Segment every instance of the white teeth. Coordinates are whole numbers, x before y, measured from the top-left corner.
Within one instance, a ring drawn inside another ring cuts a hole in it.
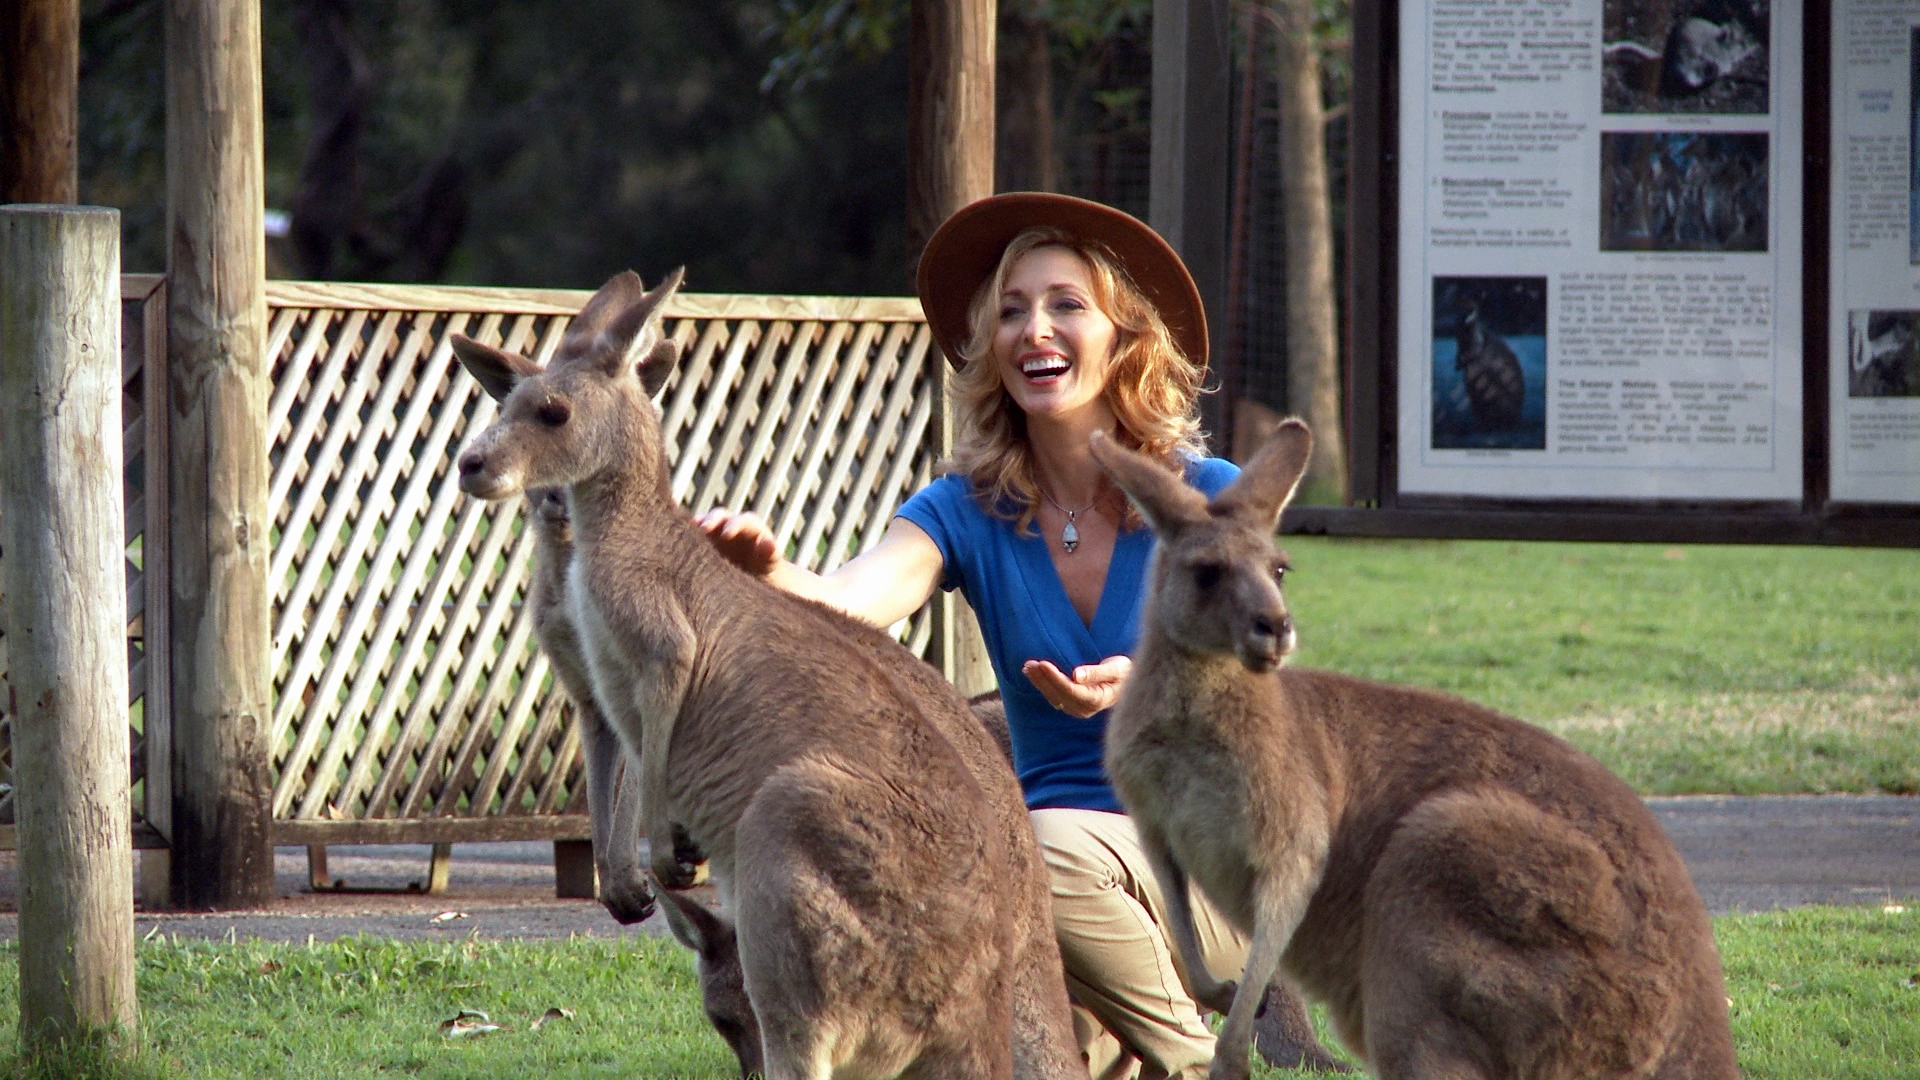
[[[1032,359],[1022,363],[1021,368],[1023,374],[1032,378],[1047,377],[1062,374],[1071,366],[1062,358],[1054,357]]]

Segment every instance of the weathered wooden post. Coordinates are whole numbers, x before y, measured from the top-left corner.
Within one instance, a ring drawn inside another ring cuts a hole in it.
[[[78,0],[9,0],[0,6],[0,203],[73,203],[77,198],[77,108],[79,57],[80,6]]]
[[[910,273],[927,238],[954,210],[993,193],[994,176],[996,0],[911,0],[909,40],[908,231]]]
[[[1228,0],[1153,0],[1149,223],[1180,253],[1200,291],[1216,341],[1226,341],[1225,299],[1228,210],[1230,19]],[[1205,426],[1220,440],[1215,450],[1224,454],[1230,445],[1229,415],[1220,395],[1207,395],[1202,402]],[[1226,395],[1238,396],[1239,386],[1224,386]]]
[[[27,1050],[115,1029],[130,1034],[136,1023],[129,756],[127,624],[120,392],[119,213],[109,209],[38,205],[0,207],[0,489],[5,608],[1,613],[9,643],[19,880],[20,1039]]]
[[[272,898],[270,739],[271,712],[267,412],[269,389],[265,356],[262,87],[259,0],[166,0],[166,53],[168,228],[168,397],[171,449],[172,800],[170,828],[172,902],[187,908],[230,908],[257,904]]]
[[[994,193],[996,0],[911,0],[909,41],[908,228],[909,278],[928,237],[949,216],[964,205]],[[956,595],[943,593],[939,602],[946,606],[940,650],[942,668],[963,692],[977,695],[993,688],[994,681],[978,626],[970,609]],[[951,416],[943,396],[940,406],[945,430],[941,451],[951,448]]]

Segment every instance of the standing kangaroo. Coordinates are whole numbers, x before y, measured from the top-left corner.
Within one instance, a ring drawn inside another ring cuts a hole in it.
[[[1312,439],[1298,420],[1283,423],[1237,481],[1209,502],[1163,469],[1096,435],[1093,454],[1144,514],[1160,538],[1134,667],[1108,730],[1105,763],[1171,901],[1173,930],[1203,1001],[1229,1011],[1211,1068],[1213,1080],[1242,1080],[1249,1074],[1248,1039],[1259,996],[1207,977],[1184,898],[1189,878],[1252,940],[1241,986],[1264,986],[1279,965],[1328,1006],[1339,1037],[1382,1078],[1737,1078],[1720,966],[1707,917],[1678,854],[1634,792],[1595,761],[1546,732],[1451,696],[1315,671],[1278,668],[1296,637],[1279,585],[1287,564],[1271,536],[1304,470]]]
[[[501,351],[456,338],[461,361],[512,385],[497,418],[459,458],[462,489],[482,499],[510,498],[528,486],[566,485],[575,535],[567,604],[584,643],[593,697],[640,767],[639,815],[656,879],[671,888],[688,882],[673,853],[676,825],[706,854],[738,939],[741,978],[758,1020],[768,1080],[843,1074],[944,1077],[1069,1076],[1079,1067],[1049,909],[1045,874],[1031,832],[1005,827],[1024,813],[1012,775],[978,770],[955,734],[971,724],[981,746],[995,753],[956,692],[880,632],[754,579],[721,558],[673,499],[653,392],[665,383],[679,352],[660,335],[661,306],[679,285],[678,272],[650,293],[628,272],[597,291],[577,319],[595,333],[567,336],[548,369],[530,373]]]
[[[588,803],[599,898],[615,919],[624,924],[638,923],[651,915],[656,904],[637,857],[638,814],[635,770],[623,767],[624,750],[593,698],[585,650],[568,603],[568,580],[573,554],[571,519],[563,487],[536,487],[525,490],[527,519],[535,540],[527,601],[535,634],[563,690],[573,702],[586,766]],[[539,367],[523,356],[501,352],[507,378],[496,364],[469,367],[484,391],[497,400],[505,400],[516,380],[538,374]],[[589,337],[600,329],[575,320],[565,337],[570,341]],[[456,356],[465,347],[455,340]]]

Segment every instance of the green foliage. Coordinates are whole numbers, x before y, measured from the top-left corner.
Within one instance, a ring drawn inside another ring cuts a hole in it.
[[[1348,540],[1284,537],[1296,571],[1289,576],[1289,597],[1301,629],[1299,663],[1446,690],[1549,727],[1593,753],[1644,793],[1911,790],[1920,788],[1920,612],[1920,551],[1754,546],[1691,546]]]
[[[898,49],[869,63],[849,62],[799,93],[764,95],[758,85],[773,58],[772,0],[725,0],[710,4],[620,0],[353,0],[342,5],[370,81],[354,175],[361,197],[338,191],[371,250],[341,249],[342,276],[411,280],[424,270],[417,258],[392,248],[407,213],[460,201],[445,217],[462,231],[441,281],[588,288],[632,266],[650,278],[684,262],[696,290],[856,294],[905,292],[910,284],[905,253],[905,58]],[[92,10],[83,25],[82,198],[123,209],[125,269],[158,272],[165,263],[163,58],[159,0],[135,0]],[[325,121],[313,84],[317,42],[298,17],[318,4],[305,0],[262,7],[267,206],[290,209]],[[282,277],[307,275],[293,246],[276,240],[269,248],[270,271]],[[421,189],[442,165],[458,180],[445,191]]]
[[[908,11],[906,0],[777,0],[775,20],[766,32],[777,40],[781,49],[773,58],[761,83],[763,91],[783,86],[798,92],[846,62],[867,62],[889,51]]]

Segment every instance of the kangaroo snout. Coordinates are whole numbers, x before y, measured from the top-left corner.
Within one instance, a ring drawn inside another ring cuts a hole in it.
[[[511,497],[520,493],[522,485],[513,477],[505,476],[491,463],[490,456],[483,449],[475,448],[463,452],[457,460],[460,489],[468,495],[490,501]]]
[[[1258,613],[1251,617],[1240,651],[1242,663],[1249,671],[1263,673],[1274,670],[1295,647],[1296,637],[1293,621],[1288,613]]]

